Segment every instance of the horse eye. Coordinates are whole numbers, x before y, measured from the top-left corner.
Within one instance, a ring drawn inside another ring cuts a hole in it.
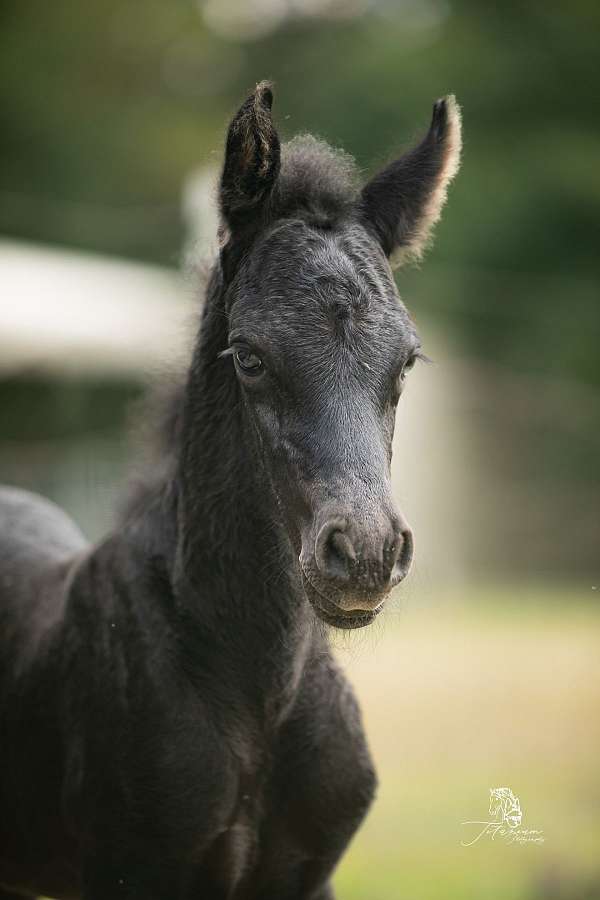
[[[263,367],[262,359],[249,350],[244,348],[241,348],[235,351],[235,360],[240,369],[246,374],[254,376],[260,373]]]
[[[402,379],[405,377],[406,373],[410,371],[414,367],[417,357],[415,354],[406,361],[402,369],[401,374]]]

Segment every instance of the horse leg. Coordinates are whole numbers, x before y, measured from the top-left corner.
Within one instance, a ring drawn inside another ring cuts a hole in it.
[[[364,736],[359,712],[345,679],[328,655],[321,654],[305,673],[296,702],[296,707],[281,728],[272,787],[271,821],[265,830],[258,880],[262,890],[257,896],[263,900],[334,900],[331,877],[346,848],[367,812],[376,788],[376,778]]]

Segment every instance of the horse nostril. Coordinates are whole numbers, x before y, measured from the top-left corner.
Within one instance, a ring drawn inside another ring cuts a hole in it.
[[[350,539],[343,529],[344,523],[333,521],[324,525],[318,535],[315,550],[316,560],[318,567],[325,576],[344,580],[349,578],[349,569],[356,560],[356,554]]]
[[[414,545],[412,533],[410,529],[406,528],[398,536],[394,543],[394,553],[395,561],[393,565],[393,576],[395,581],[401,581],[408,573],[412,562]]]

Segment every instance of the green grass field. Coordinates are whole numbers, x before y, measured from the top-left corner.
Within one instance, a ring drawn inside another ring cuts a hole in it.
[[[449,597],[427,604],[412,598],[398,602],[376,630],[337,639],[338,657],[360,696],[367,730],[380,777],[379,794],[368,818],[337,871],[336,884],[340,900],[523,900],[541,899],[596,900],[600,894],[600,607],[590,586],[580,591],[526,589],[468,592],[468,603]],[[522,828],[543,830],[544,843],[511,843],[486,836],[468,848],[460,844],[476,835],[473,827],[461,826],[462,821],[488,819],[489,788],[507,786],[519,797],[523,813]]]

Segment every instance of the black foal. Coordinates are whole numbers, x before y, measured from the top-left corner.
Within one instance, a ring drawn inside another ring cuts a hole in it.
[[[169,446],[163,461],[111,535],[91,548],[65,514],[43,498],[8,488],[0,490],[0,883],[4,900],[25,894],[88,900],[303,900],[332,898],[331,874],[372,801],[376,781],[354,696],[328,650],[326,626],[351,629],[370,623],[411,564],[413,537],[391,495],[390,463],[396,406],[408,371],[421,351],[416,331],[397,293],[387,257],[419,256],[441,209],[460,154],[460,120],[453,97],[436,102],[430,129],[420,144],[359,188],[350,159],[307,135],[281,147],[272,122],[270,85],[260,84],[230,124],[220,189],[221,248],[207,288],[201,325],[185,386],[170,412]]]

